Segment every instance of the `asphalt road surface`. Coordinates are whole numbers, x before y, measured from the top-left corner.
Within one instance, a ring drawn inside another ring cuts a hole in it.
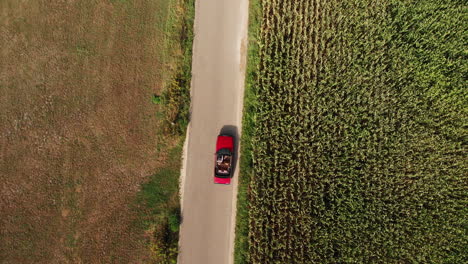
[[[238,152],[241,126],[245,65],[248,11],[248,0],[197,0],[196,2],[191,96],[192,102],[191,113],[182,179],[182,219],[179,248],[178,264],[221,264],[233,262],[233,247],[238,174],[237,161],[239,156],[236,152],[234,174],[230,185],[214,185],[213,180],[215,143],[217,135],[222,132],[234,135],[236,143],[235,147]]]

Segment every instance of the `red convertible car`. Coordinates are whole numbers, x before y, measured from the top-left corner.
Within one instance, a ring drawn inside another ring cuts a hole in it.
[[[234,149],[234,142],[233,137],[225,135],[219,135],[217,139],[216,146],[215,160],[214,177],[214,183],[219,184],[230,184],[231,178],[231,172],[232,164]]]

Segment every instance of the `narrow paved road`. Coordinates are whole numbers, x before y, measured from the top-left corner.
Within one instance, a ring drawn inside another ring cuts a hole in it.
[[[237,144],[240,136],[245,64],[245,47],[247,35],[248,0],[197,0],[196,4],[194,48],[193,52],[191,121],[189,127],[185,167],[182,179],[182,222],[180,236],[180,243],[179,264],[232,264],[235,216],[235,206],[237,191],[238,169],[236,165],[231,185],[214,185],[213,180],[214,153],[216,137],[221,130],[235,135]]]

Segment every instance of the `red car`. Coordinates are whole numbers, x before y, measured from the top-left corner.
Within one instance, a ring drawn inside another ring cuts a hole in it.
[[[217,139],[216,146],[215,160],[214,177],[214,183],[219,184],[230,184],[231,180],[231,173],[233,157],[234,149],[234,142],[233,137],[225,135],[219,135]]]

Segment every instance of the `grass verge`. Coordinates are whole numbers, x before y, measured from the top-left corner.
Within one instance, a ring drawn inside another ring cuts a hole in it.
[[[162,106],[157,114],[161,119],[160,137],[167,143],[162,146],[161,151],[169,153],[168,158],[162,166],[142,187],[137,196],[136,204],[140,215],[138,222],[146,231],[148,246],[151,252],[151,259],[158,263],[176,263],[177,257],[178,237],[181,218],[179,192],[179,180],[181,165],[182,147],[189,118],[192,50],[193,40],[194,0],[174,0],[169,2],[168,7],[170,16],[164,28],[165,37],[165,46],[162,57],[167,67],[164,74],[166,81],[160,95],[153,95],[152,102]]]
[[[249,186],[250,180],[253,174],[252,159],[252,138],[255,124],[256,102],[255,89],[256,85],[259,59],[259,33],[261,20],[261,8],[259,0],[249,0],[249,19],[247,63],[245,85],[244,102],[241,143],[241,153],[239,180],[238,185],[237,209],[235,235],[234,258],[234,263],[239,264],[248,263],[248,253],[249,213],[248,201],[249,197]]]
[[[178,236],[178,232],[180,221],[180,208],[178,192],[178,178],[180,171],[180,159],[182,144],[178,143],[169,150],[168,159],[163,168],[159,169],[150,179],[149,181],[143,184],[140,191],[137,196],[136,204],[140,215],[138,223],[142,229],[146,230],[147,240],[147,244],[151,253],[151,259],[159,263],[174,263],[177,257]]]

